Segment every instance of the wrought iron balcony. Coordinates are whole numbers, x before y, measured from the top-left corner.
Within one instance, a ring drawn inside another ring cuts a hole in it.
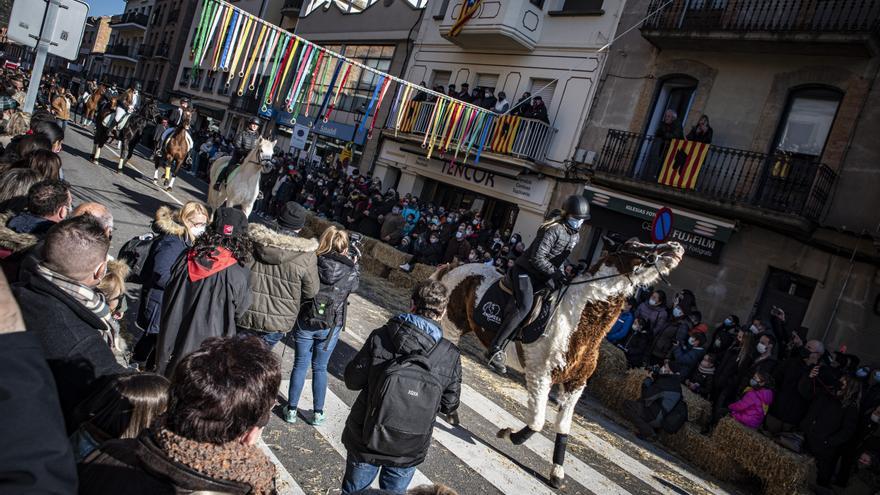
[[[817,53],[846,53],[851,55],[854,49],[864,54],[876,53],[880,21],[880,0],[672,0],[671,4],[665,5],[668,0],[651,0],[647,12],[658,12],[647,18],[641,29],[644,37],[661,48],[681,48],[703,50],[716,50],[723,47],[730,49],[730,42],[740,43],[738,47],[760,51],[783,51]]]
[[[467,2],[463,0],[450,2],[443,19],[439,21],[440,34],[449,41],[465,48],[490,49],[534,50],[541,36],[545,15],[541,8],[529,0],[512,0],[483,2],[471,18],[461,26],[460,32],[453,37],[452,32],[458,21],[461,10]]]
[[[486,142],[483,153],[495,153],[539,163],[544,161],[556,129],[539,120],[518,117],[513,122],[501,123],[496,119],[491,125],[486,134]],[[411,102],[402,109],[408,113],[404,116],[400,132],[424,136],[428,129],[433,110],[436,103],[428,102]],[[464,132],[464,126],[460,124],[452,135],[450,142],[450,148],[458,144]],[[393,125],[397,120],[393,117],[387,121]],[[468,143],[462,142],[461,149],[465,149]],[[505,132],[512,132],[512,136],[505,136]]]
[[[598,182],[606,181],[614,182],[658,198],[678,200],[685,205],[699,203],[704,205],[713,204],[728,212],[733,207],[747,207],[801,217],[811,221],[818,220],[826,204],[836,178],[836,173],[813,157],[780,152],[773,154],[709,145],[707,153],[695,176],[693,187],[675,187],[666,185],[661,173],[671,141],[646,135],[610,129],[601,152],[593,169]]]
[[[111,57],[128,59],[137,63],[138,57],[139,49],[132,45],[118,45],[108,45],[105,50],[104,55]]]
[[[149,19],[148,15],[136,12],[124,13],[118,20],[115,20],[110,24],[113,29],[133,28],[146,29]]]

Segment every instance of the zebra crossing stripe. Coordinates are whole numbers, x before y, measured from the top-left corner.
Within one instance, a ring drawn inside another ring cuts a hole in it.
[[[328,386],[325,399],[326,409],[330,413],[326,415],[324,424],[314,427],[319,433],[344,459],[347,455],[347,450],[341,441],[346,419],[350,410],[349,406],[332,392]],[[408,488],[426,484],[434,484],[420,470],[416,471]],[[300,404],[312,404],[311,380],[306,380],[300,400]],[[286,401],[289,385],[289,380],[281,380],[280,393]],[[374,480],[374,487],[378,488],[378,480]]]
[[[468,385],[463,383],[461,388],[462,392],[462,402],[498,428],[512,427],[515,432],[526,424],[515,417]],[[566,476],[596,493],[622,495],[629,495],[628,491],[624,489],[579,459],[573,456],[569,456],[565,463]],[[546,461],[548,470],[554,447],[553,442],[540,433],[531,437],[524,445]],[[656,483],[651,486],[664,493],[675,493],[669,490],[661,490],[662,485]]]
[[[276,488],[279,495],[305,495],[305,493],[265,442],[261,438],[256,445],[269,459],[275,465],[278,475],[278,482]]]

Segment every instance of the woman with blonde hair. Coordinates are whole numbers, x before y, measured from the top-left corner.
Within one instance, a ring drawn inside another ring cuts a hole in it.
[[[113,439],[126,439],[135,438],[165,412],[168,402],[169,381],[160,375],[148,373],[118,375],[107,386],[84,401],[73,410],[74,424],[77,428],[70,438],[72,444],[76,462],[81,462],[103,442]]]
[[[152,245],[141,274],[142,284],[142,297],[137,319],[137,323],[145,332],[134,348],[132,360],[138,362],[146,362],[147,369],[152,369],[155,364],[154,353],[160,326],[160,320],[164,290],[170,279],[172,269],[178,259],[206,229],[208,218],[208,211],[205,205],[191,200],[175,212],[165,205],[156,212],[153,228],[157,235]]]
[[[311,364],[312,374],[313,414],[311,425],[321,425],[325,419],[324,406],[327,384],[327,366],[345,322],[347,300],[350,294],[357,289],[359,282],[359,271],[356,255],[350,251],[348,232],[331,225],[321,235],[317,251],[320,288],[317,295],[303,303],[295,328],[295,354],[294,365],[291,375],[288,402],[283,412],[284,421],[295,423],[297,419],[297,408],[308,370]]]
[[[14,111],[9,118],[5,127],[5,128],[0,136],[0,143],[4,148],[8,147],[11,141],[16,137],[26,134],[30,128],[30,124],[31,114],[26,112],[18,111]]]

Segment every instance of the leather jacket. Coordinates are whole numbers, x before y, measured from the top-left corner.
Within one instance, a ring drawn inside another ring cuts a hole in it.
[[[539,229],[537,236],[522,255],[515,261],[516,265],[524,269],[532,277],[542,281],[553,279],[559,280],[564,276],[563,265],[579,240],[578,234],[561,221]]]

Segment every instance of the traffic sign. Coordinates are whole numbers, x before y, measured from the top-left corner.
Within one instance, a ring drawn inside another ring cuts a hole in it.
[[[34,48],[41,39],[48,43],[48,53],[70,60],[78,59],[80,45],[84,30],[89,8],[87,4],[77,0],[49,0],[48,5],[46,0],[16,0],[11,11],[7,34],[8,38],[23,45]],[[47,16],[48,10],[57,9],[58,13],[52,20]],[[50,20],[55,22],[44,22]]]
[[[673,217],[672,212],[668,207],[663,207],[658,209],[652,222],[651,229],[651,238],[654,243],[662,243],[667,240],[672,231]]]

